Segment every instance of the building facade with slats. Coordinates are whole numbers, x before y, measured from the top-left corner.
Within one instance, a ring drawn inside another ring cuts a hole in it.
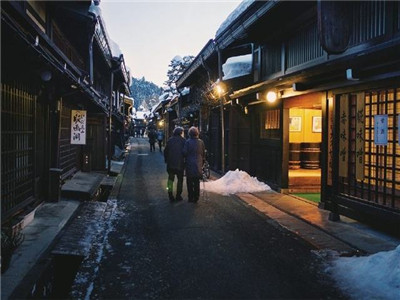
[[[399,139],[400,37],[400,4],[395,1],[307,1],[271,1],[259,2],[255,1],[214,38],[214,54],[201,53],[194,59],[204,62],[195,69],[189,67],[178,81],[177,88],[201,86],[204,72],[208,73],[214,83],[222,82],[227,93],[214,101],[207,127],[211,151],[216,160],[212,165],[216,170],[225,171],[240,168],[263,180],[279,191],[286,193],[321,193],[320,207],[331,210],[333,219],[342,214],[382,224],[393,231],[399,231],[400,215],[400,146]],[[252,44],[252,71],[250,75],[224,80],[220,70],[228,58],[244,54],[234,50],[246,44]],[[203,98],[204,107],[210,100],[213,92],[209,91]],[[269,92],[273,92],[276,98],[273,102],[266,99]],[[221,102],[223,106],[224,127],[221,127]],[[225,144],[225,153],[221,153],[221,143]],[[224,167],[221,156],[225,158]],[[221,140],[223,130],[225,138]]]
[[[1,203],[2,225],[20,213],[33,208],[41,202],[56,200],[56,196],[52,194],[50,186],[55,176],[59,176],[62,183],[84,167],[83,154],[89,154],[91,161],[91,170],[106,171],[106,161],[109,137],[107,124],[111,120],[113,128],[122,135],[124,126],[123,101],[119,94],[129,94],[129,76],[122,56],[113,58],[101,18],[90,11],[91,1],[1,1],[1,38],[2,42],[1,61],[1,142],[2,146],[1,153],[2,166],[1,171]],[[87,116],[86,141],[82,144],[75,144],[71,142],[73,111],[85,111]],[[111,86],[111,71],[115,76]]]

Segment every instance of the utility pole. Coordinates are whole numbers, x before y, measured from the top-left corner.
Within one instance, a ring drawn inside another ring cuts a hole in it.
[[[220,105],[220,109],[221,129],[221,169],[223,175],[225,172],[225,144],[224,113],[224,99],[222,87],[221,87],[217,90],[219,90],[218,96],[219,96]],[[218,50],[218,64],[219,84],[221,84],[222,80],[222,69],[221,52],[219,48]]]

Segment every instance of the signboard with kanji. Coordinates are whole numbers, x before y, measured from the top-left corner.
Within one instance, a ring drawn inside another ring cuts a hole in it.
[[[340,98],[340,114],[339,119],[340,117],[339,131],[340,129],[339,138],[339,177],[348,177],[348,164],[349,148],[348,150],[349,144],[349,108],[348,95],[341,95]]]
[[[356,97],[356,128],[355,147],[356,147],[355,151],[356,159],[355,163],[356,167],[356,179],[360,180],[364,180],[364,169],[365,135],[365,124],[364,101],[364,93],[359,93]]]
[[[375,123],[374,130],[374,141],[375,145],[381,145],[386,146],[388,143],[388,115],[375,115],[374,118],[374,125]]]
[[[85,145],[86,143],[86,111],[84,110],[72,110],[71,113],[71,144],[76,144]]]

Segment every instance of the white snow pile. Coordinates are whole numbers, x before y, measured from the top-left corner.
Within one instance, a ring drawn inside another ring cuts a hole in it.
[[[340,286],[350,293],[354,299],[400,299],[400,245],[394,250],[381,252],[365,257],[341,257],[334,261],[330,270]]]
[[[246,75],[251,74],[252,70],[252,54],[245,54],[247,55],[236,56],[228,58],[225,64],[222,65],[223,73],[224,73],[223,80],[226,80]]]
[[[271,190],[268,185],[259,181],[255,177],[251,177],[247,172],[236,169],[235,171],[229,171],[221,178],[217,180],[203,183],[205,185],[201,185],[203,189],[212,192],[219,194],[226,195],[239,193],[243,192],[244,193],[266,191]]]

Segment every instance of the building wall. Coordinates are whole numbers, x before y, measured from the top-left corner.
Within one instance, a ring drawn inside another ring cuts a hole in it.
[[[322,130],[322,114],[321,110],[317,109],[289,109],[289,118],[293,118],[296,120],[301,120],[300,128],[292,128],[294,129],[289,128],[289,142],[294,143],[308,142],[308,143],[312,142],[316,143],[321,142],[321,132],[315,132],[315,127],[313,131],[313,124]],[[319,126],[315,123],[319,122]]]

